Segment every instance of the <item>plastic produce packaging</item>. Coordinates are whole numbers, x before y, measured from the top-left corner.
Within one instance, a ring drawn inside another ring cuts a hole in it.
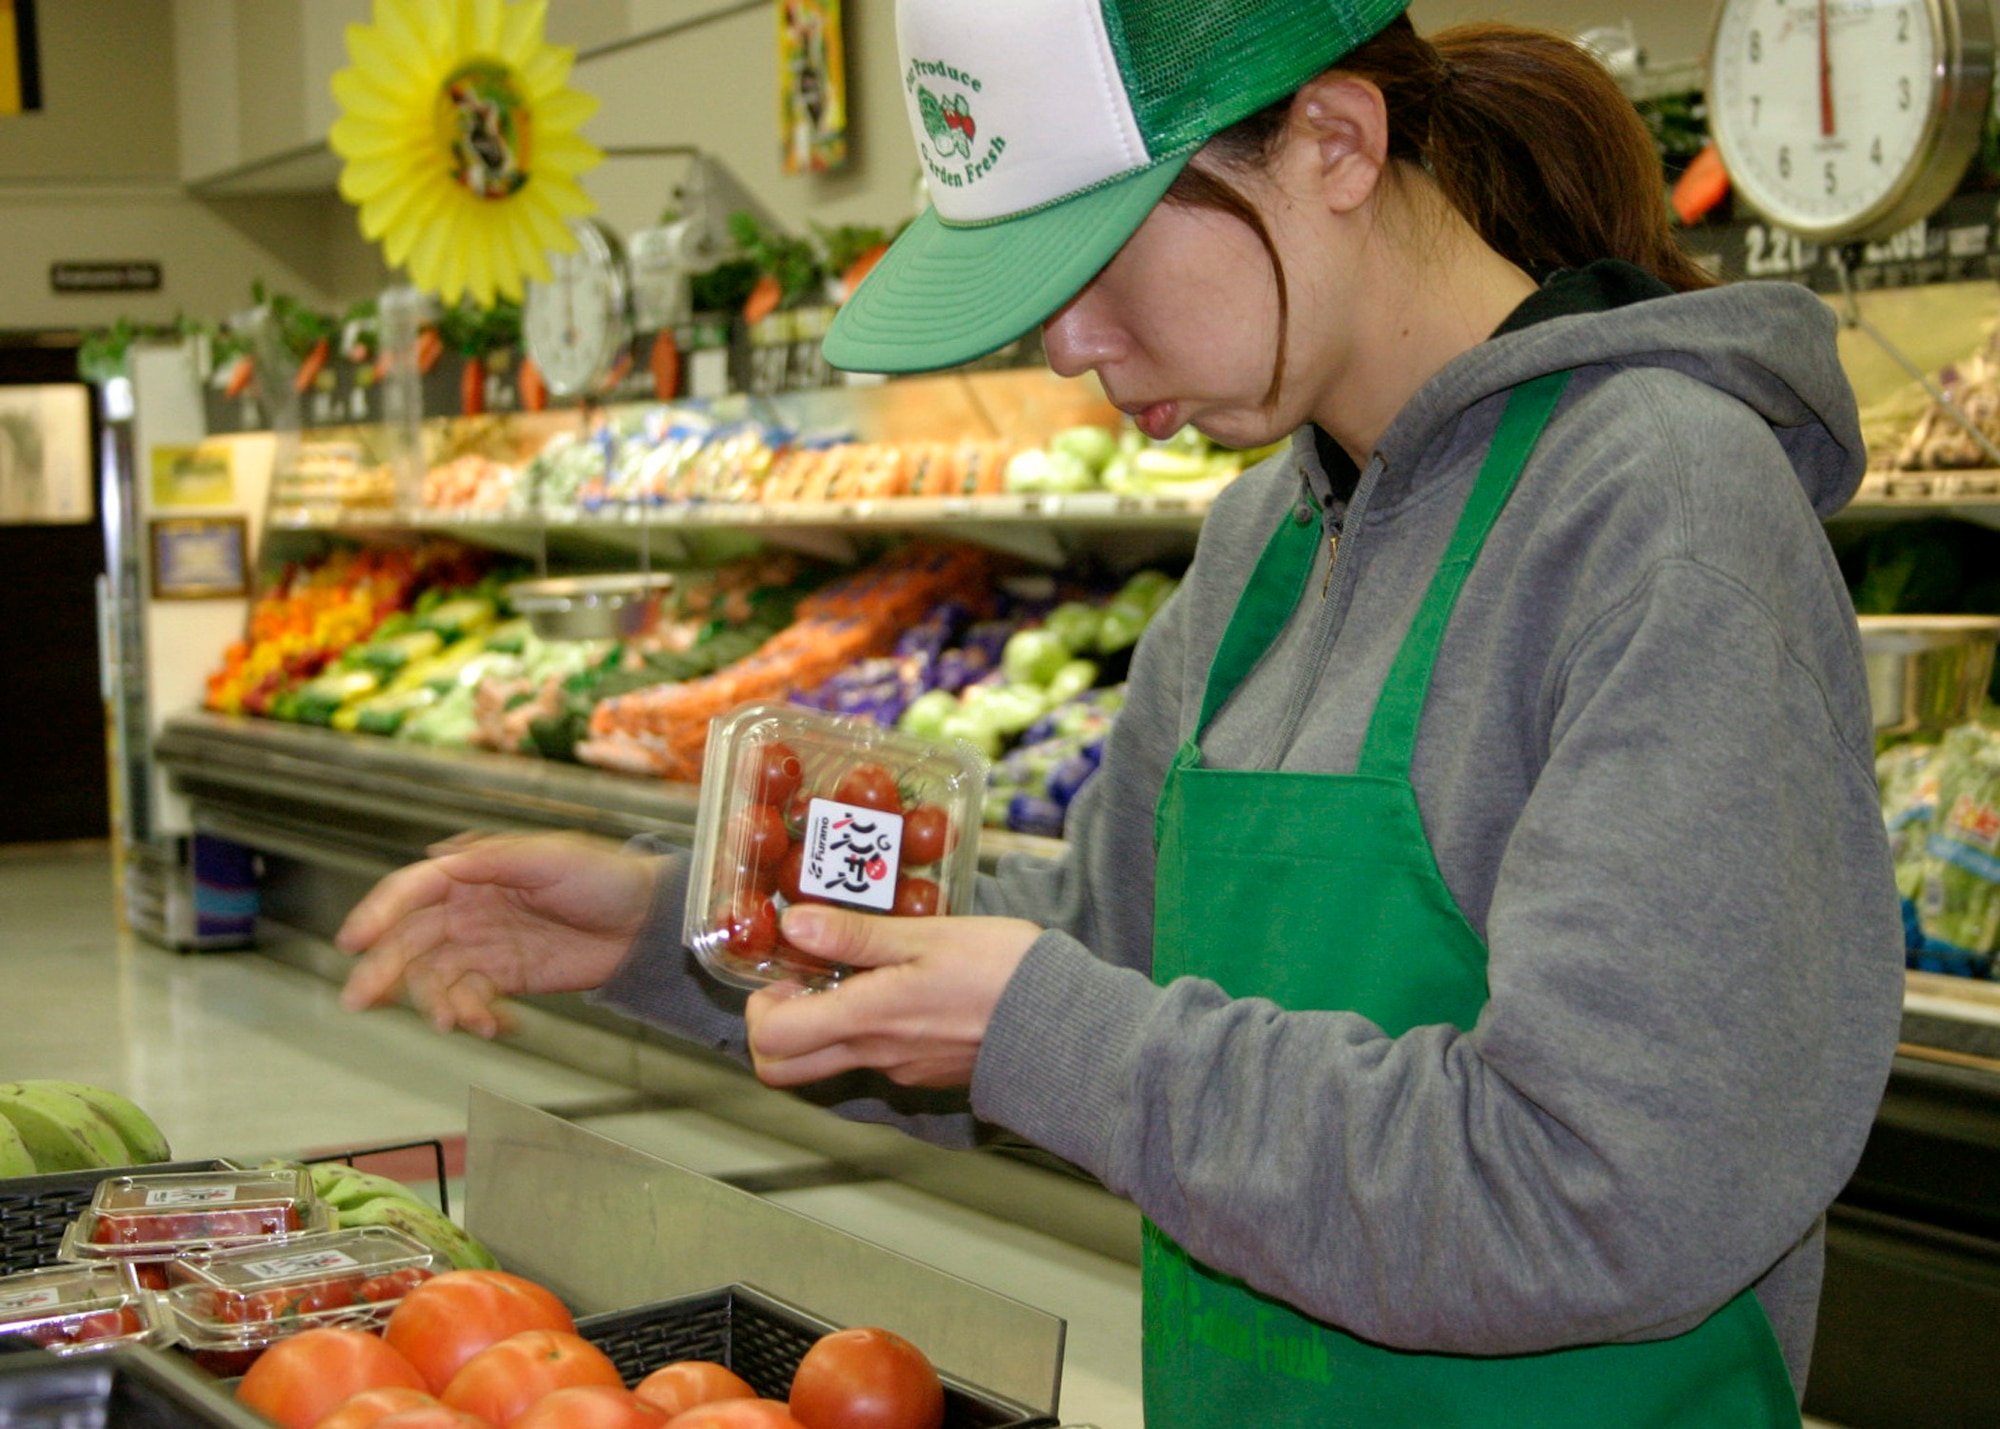
[[[971,911],[986,766],[974,751],[795,706],[752,704],[717,718],[710,733],[702,778],[685,938],[712,975],[751,988],[788,978],[818,988],[837,982],[846,971],[789,948],[778,935],[778,916],[792,903],[811,900],[897,917]]]
[[[179,1340],[203,1367],[222,1374],[240,1374],[261,1350],[285,1335],[323,1326],[377,1329],[409,1290],[433,1276],[435,1256],[426,1245],[396,1230],[371,1226],[291,1238],[280,1246],[256,1245],[177,1260],[169,1265],[166,1299]]]
[[[329,1209],[315,1196],[304,1168],[232,1170],[112,1177],[100,1182],[88,1208],[68,1227],[58,1254],[64,1261],[132,1261],[143,1282],[163,1289],[162,1262],[239,1245],[269,1243],[333,1228]]]
[[[118,1265],[58,1265],[0,1278],[0,1337],[22,1338],[45,1350],[62,1355],[115,1348],[122,1345],[162,1342],[166,1330],[155,1304]]]

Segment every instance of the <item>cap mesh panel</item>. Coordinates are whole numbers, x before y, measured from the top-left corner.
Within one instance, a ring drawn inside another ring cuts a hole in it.
[[[1381,29],[1406,7],[1407,0],[1102,0],[1111,42],[1125,74],[1134,113],[1155,157],[1200,144],[1217,131],[1288,94]]]

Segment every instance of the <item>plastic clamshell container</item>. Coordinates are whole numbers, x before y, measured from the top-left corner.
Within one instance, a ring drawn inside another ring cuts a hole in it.
[[[167,1266],[168,1288],[165,1296],[180,1343],[191,1351],[228,1352],[259,1350],[283,1336],[313,1327],[336,1326],[371,1329],[381,1325],[408,1291],[432,1276],[435,1256],[427,1246],[404,1233],[382,1226],[289,1237],[280,1244],[246,1246],[177,1260]]]
[[[58,1356],[106,1350],[122,1345],[160,1343],[165,1338],[163,1321],[154,1301],[117,1265],[70,1265],[49,1267],[0,1278],[0,1336],[22,1338]]]
[[[789,948],[778,935],[777,918],[795,897],[883,915],[963,914],[972,911],[986,766],[970,746],[937,744],[857,719],[789,705],[752,704],[719,717],[712,723],[702,777],[684,933],[686,942],[714,977],[749,989],[788,979],[814,987],[830,986],[848,971]]]
[[[330,1209],[314,1195],[307,1170],[293,1167],[114,1177],[100,1182],[88,1208],[68,1227],[59,1254],[63,1260],[169,1260],[226,1247],[331,1230]]]

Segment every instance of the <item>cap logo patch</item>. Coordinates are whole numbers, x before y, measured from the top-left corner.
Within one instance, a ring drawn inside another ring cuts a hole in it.
[[[998,134],[981,137],[971,98],[982,90],[981,80],[940,61],[910,60],[905,77],[906,89],[914,96],[925,134],[918,146],[925,170],[933,182],[948,188],[968,187],[990,172],[1006,149],[1006,139]]]

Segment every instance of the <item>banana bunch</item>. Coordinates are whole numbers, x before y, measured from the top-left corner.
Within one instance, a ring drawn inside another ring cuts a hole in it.
[[[420,1198],[401,1183],[339,1162],[319,1162],[307,1166],[316,1195],[335,1211],[337,1228],[374,1225],[391,1227],[417,1239],[456,1269],[494,1269],[499,1264],[486,1248],[435,1207]]]
[[[78,1082],[54,1080],[27,1080],[0,1083],[0,1178],[159,1163],[172,1158],[167,1141],[150,1117],[130,1100],[108,1089]]]

